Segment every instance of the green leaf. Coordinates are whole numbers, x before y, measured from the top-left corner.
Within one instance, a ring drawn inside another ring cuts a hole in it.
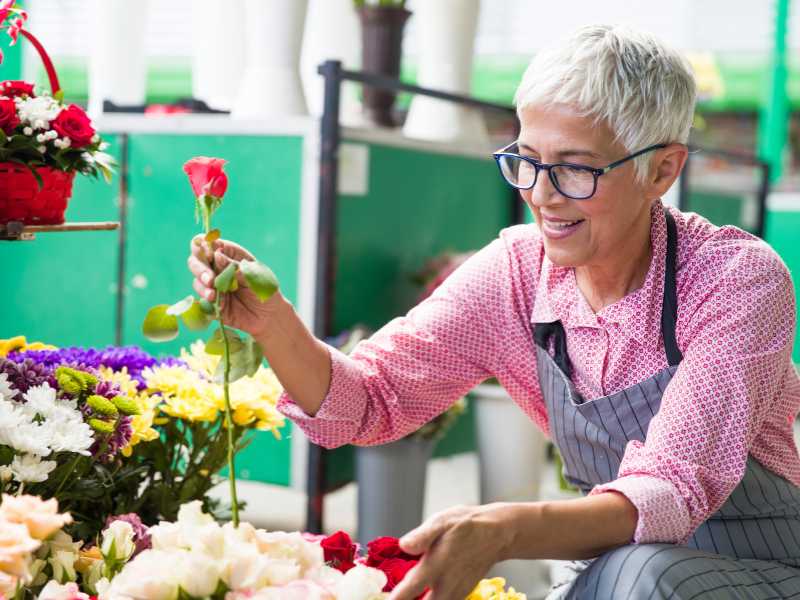
[[[256,372],[261,364],[263,356],[263,351],[259,344],[250,336],[246,336],[242,343],[241,348],[230,356],[230,363],[229,382],[233,382],[245,376],[253,376]],[[213,378],[214,382],[219,383],[224,383],[224,369],[225,367],[223,359],[218,365]]]
[[[193,331],[197,331],[204,330],[213,320],[213,305],[211,305],[212,313],[210,314],[205,311],[201,304],[202,300],[200,301],[193,300],[191,307],[180,315],[187,328]]]
[[[205,350],[207,354],[215,355],[224,356],[224,345],[223,332],[222,328],[217,328],[206,343]],[[242,349],[244,342],[237,332],[229,327],[225,327],[228,343],[229,351],[231,355]]]
[[[167,315],[179,316],[186,312],[186,311],[190,309],[194,301],[194,297],[190,295],[178,302],[168,307],[166,311]]]
[[[4,145],[6,144],[8,139],[6,134],[5,133],[1,128],[0,130],[0,145]]]
[[[160,342],[173,340],[178,336],[178,319],[173,315],[167,314],[167,310],[170,305],[162,304],[152,307],[148,312],[142,326],[142,331],[145,336],[152,341]]]
[[[229,263],[227,267],[215,278],[214,286],[218,292],[228,292],[234,290],[234,282],[237,269],[237,265],[234,263]]]
[[[61,103],[63,103],[64,98],[64,94],[63,90],[58,90],[53,96],[54,99]]]
[[[216,311],[214,306],[211,302],[204,298],[200,298],[198,301],[198,304],[205,314],[211,315],[215,314]]]
[[[241,271],[248,285],[262,302],[268,300],[279,288],[279,283],[277,278],[271,269],[262,263],[255,261],[243,260],[240,264]]]

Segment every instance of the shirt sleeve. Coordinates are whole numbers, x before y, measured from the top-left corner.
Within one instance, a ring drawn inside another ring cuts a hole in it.
[[[503,304],[512,298],[512,285],[508,254],[502,239],[498,238],[465,262],[429,297],[404,316],[391,321],[367,340],[361,341],[349,356],[330,348],[332,371],[330,387],[317,415],[309,416],[285,393],[279,401],[278,409],[295,422],[314,443],[330,448],[349,443],[360,445],[382,444],[402,437],[415,430],[441,412],[480,382],[493,375],[497,339],[502,339],[494,314],[508,309]]]
[[[624,494],[639,510],[634,543],[685,543],[700,524],[718,510],[743,478],[750,449],[766,417],[779,407],[788,369],[792,369],[791,354],[795,324],[795,300],[790,274],[778,256],[764,242],[750,242],[724,262],[704,261],[714,269],[697,266],[697,281],[710,281],[700,302],[679,309],[678,336],[684,358],[663,395],[659,412],[652,418],[645,442],[633,441],[628,444],[616,480],[594,488],[592,494],[614,491]]]

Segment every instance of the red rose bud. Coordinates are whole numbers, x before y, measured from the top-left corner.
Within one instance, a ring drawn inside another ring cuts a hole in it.
[[[89,118],[81,108],[73,104],[61,111],[51,124],[52,128],[58,133],[60,137],[66,137],[70,139],[72,148],[81,148],[89,145],[96,132],[92,126]]]
[[[403,579],[406,575],[418,562],[417,560],[407,560],[400,558],[391,558],[382,562],[377,568],[384,572],[387,578],[387,582],[382,591],[387,592],[392,591]]]
[[[24,81],[10,81],[3,81],[0,85],[0,95],[12,98],[26,95],[30,97],[35,97],[33,84],[28,83]]]
[[[228,180],[223,168],[226,163],[223,159],[207,157],[196,157],[184,163],[184,171],[188,176],[194,193],[196,197],[207,195],[219,198],[223,197],[227,189]]]
[[[375,567],[384,561],[391,558],[400,558],[404,560],[414,560],[419,559],[421,555],[412,555],[405,552],[400,548],[398,538],[385,536],[377,538],[367,544],[368,549],[367,566]]]
[[[349,535],[343,531],[339,531],[321,540],[320,544],[324,552],[324,559],[326,563],[344,573],[355,566],[354,562],[357,546],[352,541]]]
[[[7,98],[0,98],[0,129],[2,129],[7,136],[13,134],[14,129],[21,123],[17,114],[15,102],[11,99]]]

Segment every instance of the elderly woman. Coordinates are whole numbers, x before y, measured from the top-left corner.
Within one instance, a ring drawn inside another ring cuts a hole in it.
[[[383,328],[347,357],[314,338],[280,294],[262,306],[247,289],[240,289],[225,306],[226,321],[255,335],[286,390],[280,407],[315,442],[325,446],[381,444],[400,438],[423,424],[484,379],[496,376],[522,410],[552,438],[563,458],[565,476],[586,495],[570,500],[460,507],[441,512],[401,539],[404,550],[425,556],[389,598],[411,600],[430,587],[435,600],[462,599],[496,561],[511,559],[576,559],[575,577],[552,591],[558,598],[800,598],[800,462],[791,431],[800,403],[800,381],[790,359],[795,319],[793,286],[785,265],[766,243],[734,227],[716,227],[700,216],[665,207],[660,200],[684,167],[695,100],[695,82],[683,57],[651,36],[614,27],[583,28],[562,46],[536,55],[515,96],[522,129],[518,140],[495,155],[503,177],[521,193],[537,224],[510,227],[456,271],[429,299]],[[189,261],[198,294],[213,299],[213,276],[197,241]],[[217,242],[216,264],[248,253],[230,242]]]

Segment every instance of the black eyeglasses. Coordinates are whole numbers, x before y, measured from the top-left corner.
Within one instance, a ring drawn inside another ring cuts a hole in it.
[[[559,163],[549,164],[540,162],[532,158],[519,155],[515,150],[519,149],[516,141],[508,146],[493,154],[502,175],[509,185],[517,189],[524,190],[532,189],[536,183],[540,170],[547,170],[550,180],[557,191],[567,198],[578,200],[585,200],[590,198],[595,194],[599,177],[628,161],[653,150],[665,147],[669,144],[656,144],[643,149],[601,168],[571,163]]]

